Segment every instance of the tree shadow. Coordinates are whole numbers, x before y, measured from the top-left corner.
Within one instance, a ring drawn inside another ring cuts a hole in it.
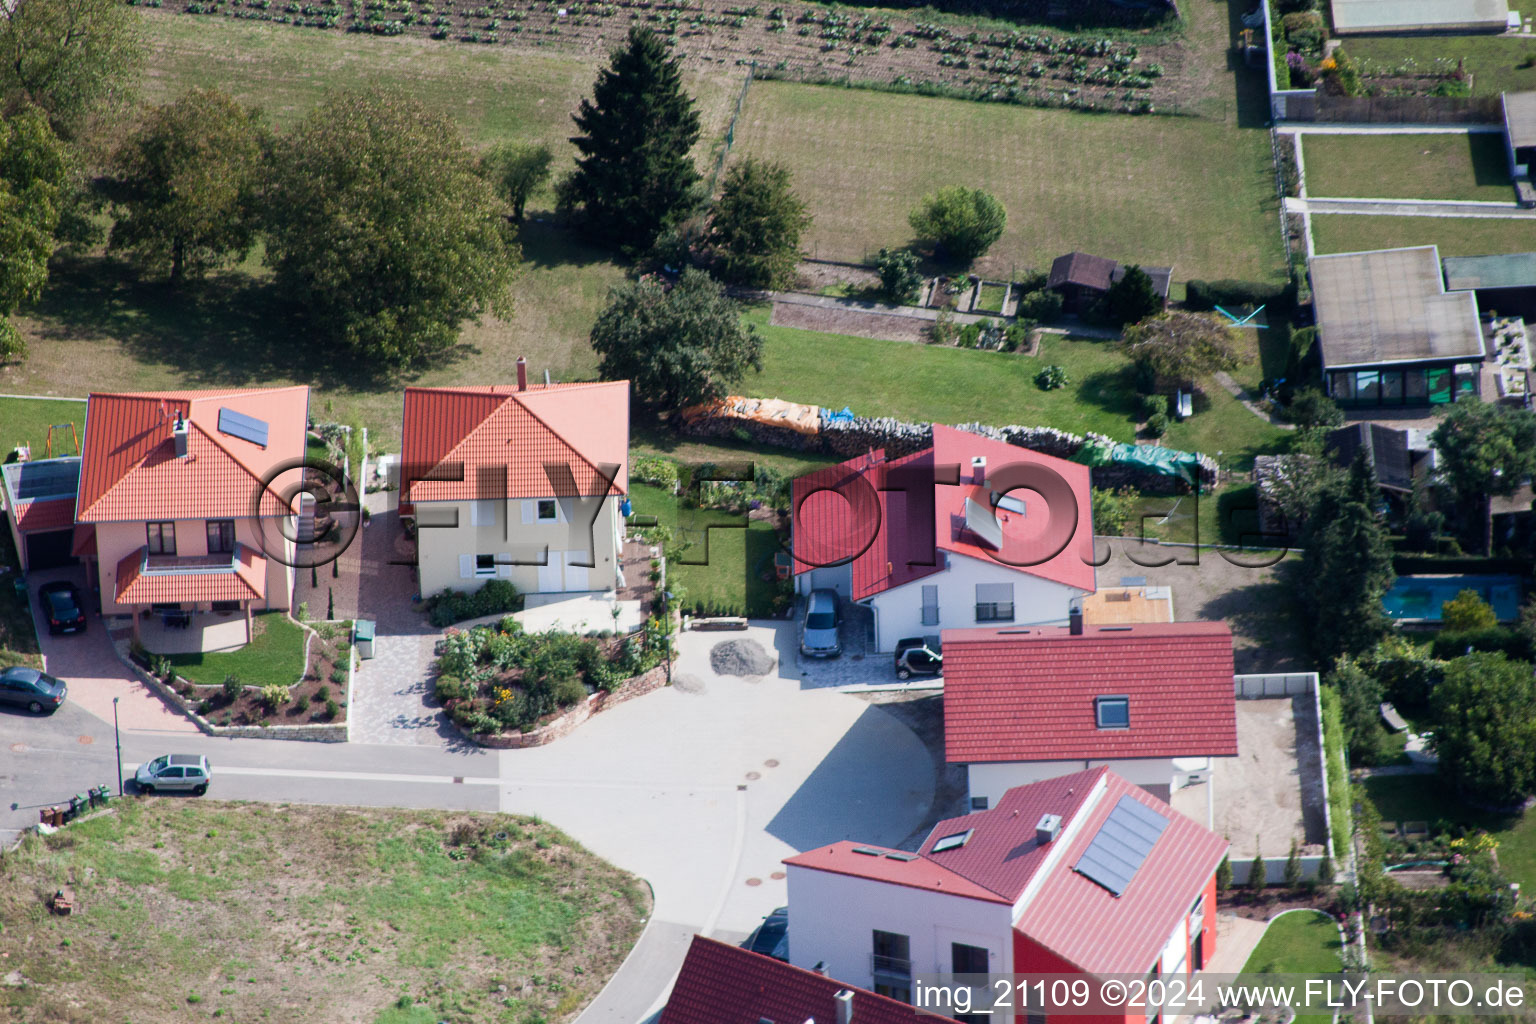
[[[315,329],[272,279],[236,271],[222,272],[178,290],[143,277],[129,264],[110,258],[86,257],[59,260],[52,269],[44,295],[27,311],[39,321],[38,333],[44,340],[112,339],[143,365],[170,368],[190,387],[226,387],[278,380],[311,381],[323,386],[370,390],[392,385],[415,374],[393,371],[317,339]],[[460,344],[432,356],[433,369],[454,364],[476,351],[472,345]]]
[[[1510,182],[1506,151],[1502,142],[1503,136],[1496,133],[1468,133],[1466,139],[1475,182],[1479,186],[1509,186]]]
[[[550,269],[562,267],[582,267],[603,263],[623,263],[616,249],[608,249],[582,237],[574,227],[569,225],[551,211],[536,211],[530,210],[523,224],[519,225],[517,235],[525,267],[532,269]]]
[[[1225,620],[1236,636],[1252,641],[1254,646],[1244,646],[1234,652],[1235,670],[1239,673],[1304,670],[1310,667],[1295,606],[1295,576],[1301,568],[1296,560],[1285,560],[1271,567],[1253,568],[1254,582],[1222,591],[1205,600],[1196,611],[1195,617],[1201,620]],[[1220,553],[1204,552],[1201,557],[1220,557]],[[1235,561],[1242,558],[1241,553],[1231,553]]]
[[[1076,396],[1080,402],[1097,407],[1106,412],[1124,416],[1128,427],[1134,425],[1140,418],[1142,398],[1136,387],[1136,371],[1132,364],[1128,364],[1112,369],[1099,370],[1086,376],[1076,386]]]
[[[1227,67],[1233,74],[1234,95],[1237,126],[1241,128],[1267,128],[1271,118],[1268,90],[1268,74],[1265,66],[1250,67],[1245,63],[1243,51],[1238,44],[1243,29],[1242,16],[1250,10],[1249,0],[1228,0],[1229,36],[1231,43],[1227,50]],[[1253,33],[1256,45],[1264,45],[1262,24]]]

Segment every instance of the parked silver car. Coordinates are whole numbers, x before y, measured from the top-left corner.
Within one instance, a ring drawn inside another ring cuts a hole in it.
[[[839,634],[840,615],[837,592],[831,589],[817,589],[812,591],[807,602],[801,633],[801,652],[808,657],[835,657],[841,653]]]
[[[169,754],[139,766],[135,773],[134,780],[141,792],[152,793],[159,791],[188,791],[199,796],[205,793],[211,780],[211,767],[204,755],[182,754]]]

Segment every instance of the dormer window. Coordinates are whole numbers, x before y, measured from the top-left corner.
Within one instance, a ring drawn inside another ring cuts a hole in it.
[[[1129,721],[1128,696],[1099,696],[1095,701],[1096,726],[1100,729],[1129,729]]]

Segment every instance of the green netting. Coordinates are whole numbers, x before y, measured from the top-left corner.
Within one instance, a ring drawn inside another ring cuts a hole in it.
[[[1071,460],[1091,467],[1115,464],[1135,466],[1161,475],[1179,478],[1193,484],[1198,477],[1199,461],[1195,454],[1152,445],[1113,444],[1101,441],[1088,441]]]

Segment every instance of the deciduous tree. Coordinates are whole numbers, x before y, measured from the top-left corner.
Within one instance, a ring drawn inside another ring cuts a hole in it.
[[[1434,724],[1432,744],[1439,759],[1439,773],[1464,795],[1478,801],[1503,805],[1523,800],[1536,786],[1536,679],[1529,664],[1509,660],[1501,653],[1473,653],[1448,662],[1443,678],[1431,696],[1431,713]]]
[[[591,345],[600,357],[600,373],[607,379],[630,379],[636,401],[659,411],[671,411],[724,395],[750,370],[761,370],[762,339],[751,325],[742,321],[740,305],[726,296],[721,285],[704,272],[690,267],[670,290],[651,278],[614,288],[607,308],[599,315],[591,334]]]
[[[1215,371],[1229,371],[1239,366],[1240,360],[1235,349],[1231,329],[1209,316],[1182,311],[1173,311],[1158,315],[1126,328],[1123,334],[1123,348],[1129,357],[1160,377],[1181,382],[1191,382]]]
[[[418,364],[456,343],[460,325],[486,311],[503,312],[510,308],[509,288],[518,267],[518,251],[506,222],[507,207],[478,173],[457,124],[392,91],[333,93],[278,145],[266,215],[268,260],[283,287],[326,336],[382,369]]]
[[[95,112],[127,95],[134,83],[145,51],[138,29],[138,13],[117,0],[13,0],[0,4],[0,112],[9,115],[31,105],[43,110],[56,133],[69,140],[75,136]]]
[[[1536,469],[1536,414],[1524,409],[1474,401],[1456,404],[1434,431],[1430,440],[1441,458],[1440,477],[1455,493],[1459,509],[1477,509],[1479,531],[1478,546],[1486,553],[1491,547],[1491,497],[1512,495]]]
[[[504,143],[493,148],[482,159],[482,171],[511,206],[513,220],[519,224],[523,221],[527,201],[550,177],[553,155],[548,146],[541,144],[517,143]]]
[[[1007,213],[999,201],[984,190],[957,185],[945,187],[924,197],[919,206],[909,214],[909,223],[919,238],[933,243],[939,258],[967,265],[983,254],[1002,235]]]
[[[244,259],[253,244],[259,221],[258,192],[266,170],[265,159],[270,137],[259,113],[243,107],[219,90],[194,89],[178,100],[149,111],[114,160],[112,191],[117,218],[110,234],[109,249],[128,253],[150,272],[167,273],[173,286],[187,276],[199,276],[214,268]]]
[[[69,173],[69,156],[40,111],[30,109],[0,121],[0,358],[16,358],[26,353],[25,341],[9,318],[25,302],[36,299],[46,281],[49,259],[56,247],[55,234],[59,221],[61,200]]]
[[[708,243],[713,250],[719,274],[727,281],[747,287],[781,289],[793,283],[801,234],[812,223],[805,204],[793,192],[789,170],[784,165],[749,157],[733,165],[726,176],[710,222]]]
[[[882,292],[889,301],[896,304],[909,304],[916,301],[924,279],[918,270],[918,256],[909,249],[890,250],[882,247],[878,253],[877,270],[881,280]]]
[[[680,63],[669,56],[663,40],[647,28],[631,28],[626,45],[612,53],[610,65],[599,72],[591,99],[584,99],[573,118],[580,133],[571,140],[580,154],[575,171],[560,184],[560,206],[578,211],[589,234],[632,254],[646,250],[662,230],[682,219],[699,204],[699,175],[689,154],[701,131],[695,103],[683,89]]]

